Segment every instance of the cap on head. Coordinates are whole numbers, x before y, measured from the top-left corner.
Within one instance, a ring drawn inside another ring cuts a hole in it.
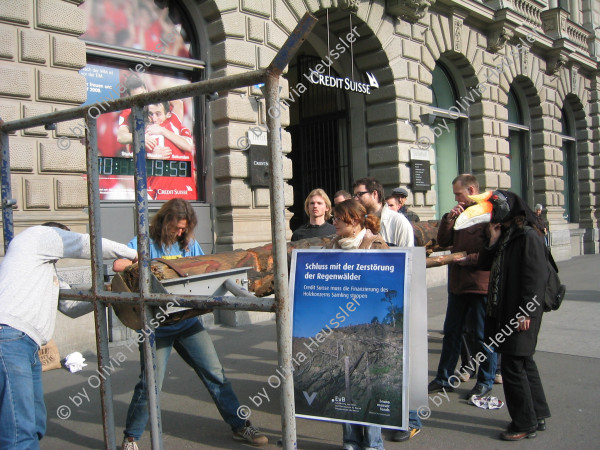
[[[398,188],[394,188],[392,191],[392,195],[397,196],[398,196],[408,197],[408,192],[406,189],[399,187]]]

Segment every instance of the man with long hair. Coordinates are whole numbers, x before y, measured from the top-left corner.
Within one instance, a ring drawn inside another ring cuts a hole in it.
[[[335,234],[335,227],[328,221],[331,217],[331,201],[323,189],[315,189],[310,192],[305,201],[305,211],[309,218],[309,222],[296,229],[292,236],[291,241],[295,241],[308,238],[329,236]]]
[[[173,347],[194,370],[209,391],[223,419],[231,426],[234,439],[258,446],[267,444],[268,439],[246,420],[240,418],[237,413],[240,404],[233,390],[230,382],[226,377],[210,337],[196,316],[171,324],[162,325],[155,329],[156,357],[156,372],[158,389],[161,390],[170,354]],[[194,237],[193,231],[197,223],[197,217],[190,204],[183,199],[171,199],[164,204],[152,219],[150,227],[150,258],[173,258],[204,255],[202,249]],[[140,357],[141,369],[140,380],[137,384],[128,410],[122,450],[138,450],[136,441],[140,439],[148,420],[149,415],[147,401],[145,367],[142,343],[140,341]],[[131,265],[130,261],[119,259],[114,262],[113,269],[118,272]],[[137,249],[137,237],[128,242],[129,247]]]

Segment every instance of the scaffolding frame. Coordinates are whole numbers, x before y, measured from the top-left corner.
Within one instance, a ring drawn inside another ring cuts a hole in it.
[[[16,203],[11,194],[9,133],[31,127],[44,125],[50,127],[59,122],[84,118],[86,125],[86,162],[91,258],[92,286],[90,290],[60,290],[60,298],[92,302],[93,306],[99,371],[109,359],[106,303],[139,304],[145,329],[151,329],[151,307],[175,301],[182,307],[209,308],[254,311],[270,311],[276,313],[278,366],[292,374],[292,329],[288,279],[283,166],[279,96],[279,80],[285,68],[318,21],[311,13],[306,13],[267,68],[165,89],[124,98],[87,105],[4,123],[0,121],[2,220],[5,252],[14,235],[13,208]],[[254,85],[262,82],[265,84],[264,93],[266,102],[267,140],[269,154],[270,204],[274,265],[274,298],[257,298],[238,290],[235,297],[223,296],[177,295],[152,293],[149,251],[148,209],[143,107],[153,103],[203,95]],[[139,293],[118,293],[106,290],[103,281],[97,131],[97,121],[88,111],[101,108],[106,113],[131,108],[133,120],[133,150],[135,196],[135,206],[138,234]],[[155,371],[156,357],[154,339],[143,339],[143,348],[145,363],[152,449],[163,449],[160,403]],[[293,378],[287,377],[282,380],[281,411],[283,449],[297,449],[294,401]],[[116,445],[111,381],[110,377],[101,377],[100,386],[105,449],[115,449]]]

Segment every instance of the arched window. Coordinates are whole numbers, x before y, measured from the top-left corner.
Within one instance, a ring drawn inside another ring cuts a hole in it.
[[[433,101],[431,105],[432,113],[428,116],[429,121],[428,125],[434,130],[435,136],[434,148],[435,152],[435,161],[433,165],[436,176],[435,189],[437,197],[436,208],[436,217],[440,217],[456,205],[452,187],[452,181],[456,176],[465,171],[465,159],[463,154],[469,151],[465,144],[462,149],[460,143],[464,134],[461,129],[467,115],[457,112],[457,91],[447,72],[441,65],[437,64],[432,74],[433,78],[432,86],[433,96]]]
[[[109,101],[117,98],[189,83],[204,79],[204,62],[194,59],[199,53],[198,42],[187,19],[185,11],[174,1],[156,2],[149,0],[88,0],[79,6],[87,12],[89,29],[80,37],[86,42],[87,66],[79,72],[86,77],[88,94],[86,104]],[[173,141],[162,136],[162,131],[155,135],[147,134],[148,195],[153,200],[167,200],[174,197],[196,200],[204,200],[203,153],[202,104],[199,99],[188,98],[170,102],[166,105],[147,106],[145,113],[148,131],[152,125],[168,129],[183,138],[183,141]],[[98,118],[98,140],[100,155],[100,194],[102,200],[132,200],[134,191],[131,139],[130,111],[102,114],[102,107],[90,109],[90,114]]]
[[[516,93],[512,87],[508,94],[508,101],[507,105],[508,113],[508,125],[509,135],[508,139],[510,148],[509,152],[510,168],[508,172],[511,180],[511,191],[516,193],[531,204],[533,199],[530,192],[528,169],[531,165],[527,163],[528,150],[529,144],[529,127],[526,125],[524,112],[518,100]]]
[[[571,223],[579,221],[578,200],[577,167],[576,142],[573,116],[567,108],[562,108],[561,124],[562,152],[562,178],[564,185],[562,192],[564,196],[564,219]]]

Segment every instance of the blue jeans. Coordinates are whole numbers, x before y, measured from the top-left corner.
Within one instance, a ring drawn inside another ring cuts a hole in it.
[[[39,441],[44,436],[46,429],[46,410],[43,398],[43,389],[41,375],[42,371],[38,353],[39,347],[29,336],[22,332],[6,325],[0,324],[0,449],[39,449]]]
[[[197,319],[191,319],[196,321],[195,325],[178,334],[162,337],[156,337],[156,372],[158,390],[161,391],[168,360],[173,347],[188,365],[193,368],[208,390],[223,419],[235,430],[245,426],[245,421],[237,416],[237,411],[240,405],[230,383],[225,375],[210,337],[201,324]],[[140,345],[140,355],[141,369],[140,380],[137,384],[128,410],[124,435],[139,440],[146,426],[149,416],[146,388],[145,366],[142,345]]]
[[[420,418],[416,410],[410,410],[409,413],[409,429],[413,429],[413,428],[417,429],[421,429],[422,427],[422,423]]]
[[[380,426],[369,426],[344,423],[343,426],[343,444],[351,444],[358,449],[371,448],[380,450],[384,449]]]
[[[480,364],[476,383],[492,388],[494,381],[497,359],[497,354],[484,345],[484,333],[485,313],[487,301],[487,296],[480,294],[456,294],[448,293],[448,303],[443,333],[444,333],[442,350],[435,380],[447,387],[457,384],[457,378],[448,379],[454,375],[461,348],[461,336],[465,319],[470,307],[472,311],[472,322],[469,326],[476,341],[476,351],[484,354],[485,360]],[[476,362],[471,359],[470,363],[475,368]]]

